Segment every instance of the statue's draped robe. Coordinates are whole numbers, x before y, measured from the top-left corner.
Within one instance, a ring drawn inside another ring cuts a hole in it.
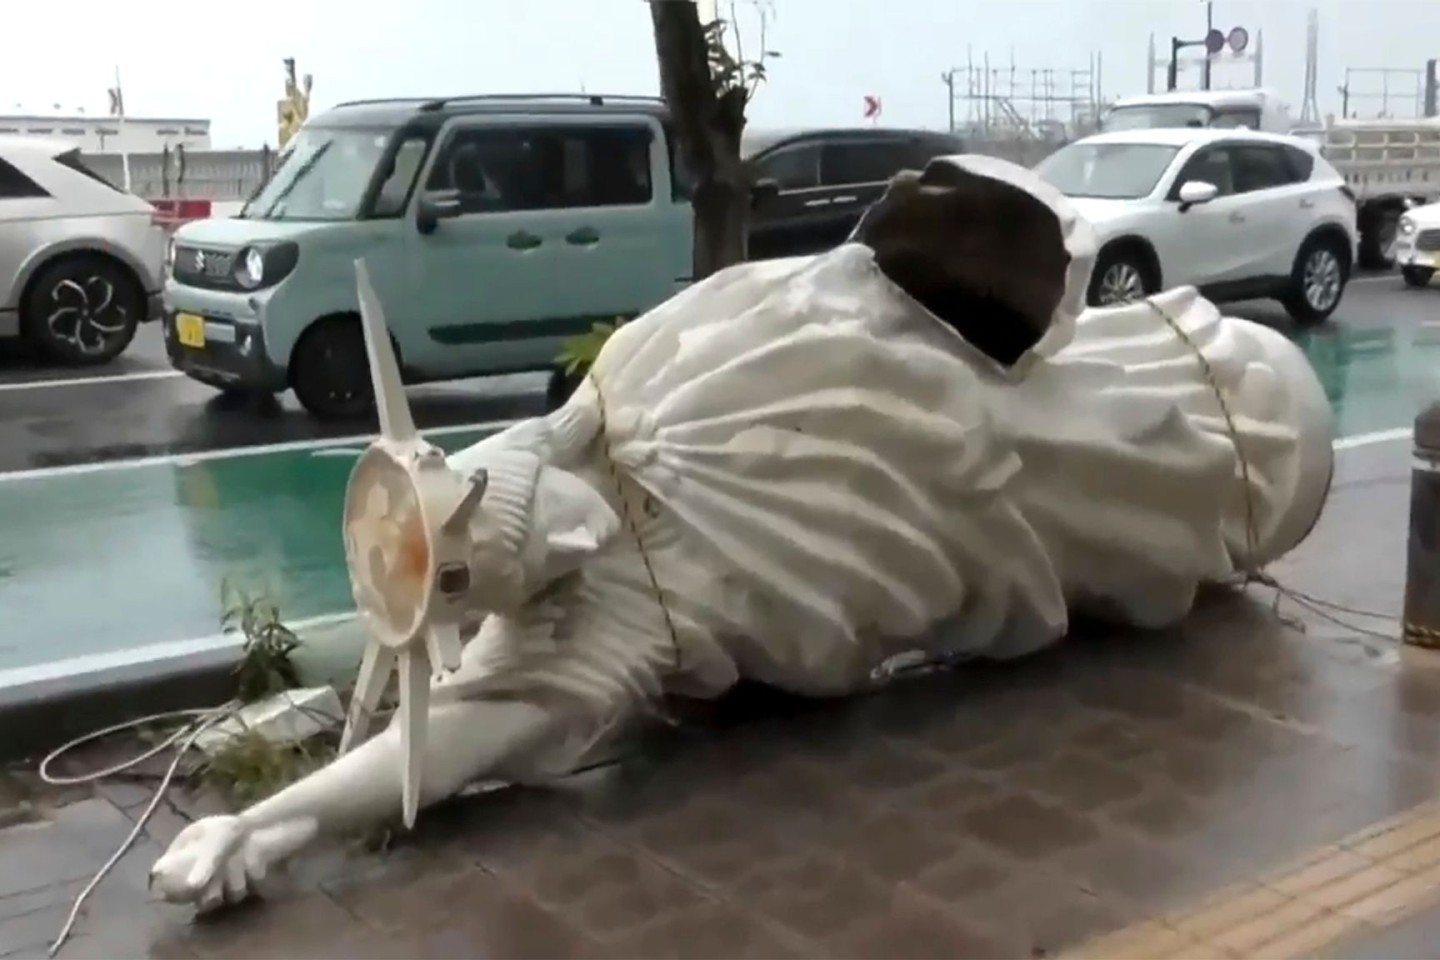
[[[1150,627],[1172,623],[1188,612],[1199,584],[1221,579],[1247,564],[1246,504],[1235,445],[1195,353],[1145,304],[1079,314],[1095,248],[1090,232],[1048,188],[1025,182],[1060,213],[1072,259],[1069,292],[1047,336],[1012,369],[993,363],[887,279],[864,246],[850,244],[818,257],[742,265],[716,274],[617,331],[572,401],[541,423],[524,425],[453,456],[457,468],[491,467],[491,486],[532,482],[495,467],[508,457],[551,463],[577,473],[621,509],[596,430],[603,426],[629,491],[678,640],[677,649],[628,529],[621,528],[565,587],[488,626],[481,639],[502,650],[489,689],[559,687],[611,717],[653,693],[652,676],[667,690],[714,696],[742,676],[806,694],[842,694],[871,683],[877,667],[899,654],[1017,656],[1057,641],[1077,608]],[[1296,347],[1272,331],[1219,315],[1210,303],[1184,288],[1155,299],[1205,353],[1229,399],[1248,466],[1259,561],[1290,549],[1313,525],[1329,483],[1331,422],[1323,390]]]

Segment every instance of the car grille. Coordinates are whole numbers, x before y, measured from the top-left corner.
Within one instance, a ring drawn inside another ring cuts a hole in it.
[[[1416,237],[1415,242],[1415,246],[1417,250],[1430,252],[1435,251],[1440,251],[1440,229],[1427,229],[1419,232]]]
[[[192,286],[216,289],[235,289],[238,285],[234,279],[233,268],[235,254],[231,252],[179,244],[176,249],[173,270],[174,278],[179,282]]]

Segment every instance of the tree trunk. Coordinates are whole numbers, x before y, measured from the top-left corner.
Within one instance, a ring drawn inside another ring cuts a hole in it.
[[[746,258],[750,190],[740,160],[740,138],[743,131],[746,92],[742,87],[717,91],[710,71],[705,29],[694,0],[650,0],[662,95],[668,104],[679,151],[693,178],[694,243],[693,278],[697,281]]]

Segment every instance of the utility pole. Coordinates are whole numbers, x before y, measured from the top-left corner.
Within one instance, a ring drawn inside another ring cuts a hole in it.
[[[1426,62],[1425,70],[1423,106],[1423,116],[1427,118],[1435,117],[1440,111],[1440,97],[1440,78],[1437,78],[1437,60],[1432,58]]]
[[[1207,54],[1203,63],[1203,89],[1207,91],[1211,89],[1212,56],[1207,49]],[[1213,15],[1213,0],[1206,0],[1206,34],[1207,40],[1214,28]]]
[[[948,131],[953,134],[955,130],[955,93],[954,88],[956,70],[953,67],[941,75],[942,82],[946,85],[948,94],[947,104],[948,122]]]

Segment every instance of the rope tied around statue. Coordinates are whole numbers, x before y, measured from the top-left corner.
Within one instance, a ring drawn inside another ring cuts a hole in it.
[[[1288,599],[1325,620],[1362,635],[1390,642],[1396,639],[1391,633],[1366,627],[1343,619],[1336,614],[1342,614],[1401,624],[1404,635],[1426,646],[1440,646],[1440,634],[1427,628],[1405,623],[1393,615],[1350,606],[1327,600],[1283,584],[1253,560],[1258,554],[1258,528],[1249,460],[1229,400],[1212,364],[1199,345],[1177,320],[1157,304],[1148,296],[1142,302],[1159,317],[1196,359],[1207,387],[1214,394],[1239,465],[1245,513],[1246,556],[1239,572],[1239,585],[1243,588],[1253,583],[1275,590],[1272,611],[1281,622],[1302,633],[1306,632],[1306,624],[1297,618],[1281,614],[1279,606],[1282,599]]]
[[[586,378],[594,389],[600,428],[599,434],[601,452],[623,515],[622,519],[634,542],[661,615],[672,649],[672,669],[678,673],[682,670],[683,663],[681,642],[674,618],[657,574],[638,519],[636,507],[632,503],[625,482],[626,478],[614,454],[614,446],[605,394],[592,370],[587,373]],[[662,708],[656,708],[651,711],[659,719],[671,726],[678,726],[678,721]],[[646,504],[651,498],[646,494]]]

